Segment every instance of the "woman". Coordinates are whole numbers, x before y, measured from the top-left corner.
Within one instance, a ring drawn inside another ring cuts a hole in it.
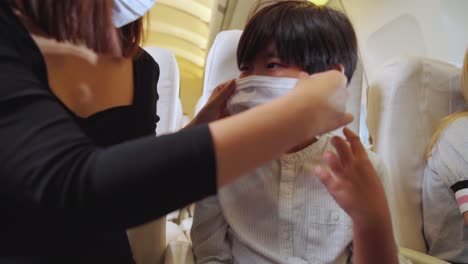
[[[21,255],[25,258],[0,258],[6,261],[30,263],[132,263],[131,256],[124,229],[155,219],[175,209],[215,193],[218,189],[298,143],[351,122],[352,117],[344,112],[346,97],[346,77],[335,71],[303,78],[292,93],[273,102],[231,117],[174,134],[157,138],[150,136],[105,148],[99,146],[80,129],[80,123],[64,102],[55,95],[49,85],[43,56],[31,37],[31,33],[39,33],[57,40],[83,44],[99,53],[121,56],[122,48],[111,19],[112,1],[76,0],[12,0],[0,2],[0,156],[0,207],[2,211],[0,225],[5,227],[0,238],[0,249],[3,256]],[[227,88],[219,91],[220,96],[209,104],[216,108],[225,103]],[[164,200],[175,188],[183,195],[171,200]],[[210,122],[210,114],[204,114],[196,119]],[[122,107],[132,107],[132,102]],[[276,116],[274,120],[265,117]],[[182,180],[186,185],[179,185]]]
[[[465,110],[451,115],[445,118],[435,132],[425,154],[428,162],[423,181],[423,206],[424,234],[429,254],[436,257],[452,263],[468,263],[468,49],[465,54],[464,65],[462,71],[461,92],[466,103]]]

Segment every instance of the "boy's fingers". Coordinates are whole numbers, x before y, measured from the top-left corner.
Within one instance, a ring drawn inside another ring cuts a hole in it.
[[[359,136],[358,136],[348,128],[346,126],[343,130],[344,135],[345,135],[347,140],[350,142],[352,152],[357,156],[366,155],[366,151],[360,140]]]
[[[328,151],[324,154],[323,158],[327,164],[330,168],[333,173],[338,176],[342,175],[343,171],[343,167],[341,162],[337,155],[336,154],[329,151]]]
[[[333,177],[330,172],[329,172],[324,168],[320,166],[317,166],[314,170],[315,175],[317,175],[321,181],[325,186],[329,187],[332,185]]]
[[[334,146],[341,161],[343,165],[349,164],[352,160],[353,158],[353,154],[347,142],[341,138],[336,136],[332,138],[331,142],[333,146]]]

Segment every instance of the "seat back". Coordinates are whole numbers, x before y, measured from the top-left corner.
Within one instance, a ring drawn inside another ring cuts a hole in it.
[[[195,114],[203,107],[209,98],[213,91],[218,85],[230,80],[238,78],[240,74],[236,61],[236,53],[239,40],[242,34],[242,30],[228,30],[218,33],[211,47],[207,57],[205,69],[202,95],[196,105]]]
[[[238,78],[240,74],[240,72],[237,66],[237,60],[236,56],[237,48],[242,32],[241,30],[230,30],[220,32],[215,39],[207,57],[204,80],[203,91],[202,95],[197,104],[195,111],[196,114],[207,101],[213,91],[218,85],[230,80]],[[361,110],[361,97],[363,74],[362,65],[359,61],[356,70],[348,87],[350,89],[351,97],[347,106],[347,111],[351,112],[355,118],[352,124],[347,126],[357,133],[359,133],[359,126]]]
[[[174,53],[169,49],[157,47],[145,47],[144,49],[151,55],[160,66],[160,73],[157,90],[158,90],[159,98],[157,105],[157,114],[160,116],[160,120],[157,125],[156,131],[157,135],[165,134],[177,131],[181,128],[182,109],[179,97],[180,77],[178,65]]]
[[[463,100],[460,90],[460,70],[454,66],[443,62],[417,57],[402,57],[391,60],[376,71],[375,78],[369,86],[367,108],[367,123],[372,141],[374,150],[380,157],[388,168],[389,174],[388,182],[385,183],[388,188],[389,202],[395,229],[395,234],[401,246],[426,253],[426,249],[422,231],[422,215],[421,192],[423,175],[426,164],[424,157],[424,151],[435,129],[443,117],[463,108]]]
[[[149,53],[160,66],[160,74],[157,87],[159,98],[157,105],[157,113],[160,118],[156,130],[157,135],[165,134],[177,131],[181,128],[183,118],[181,104],[179,98],[179,70],[174,53],[168,49],[157,47],[145,47],[144,49]],[[166,217],[162,218],[128,230],[127,232],[131,246],[134,258],[137,263],[144,264],[162,263],[163,259],[163,255],[166,247]]]

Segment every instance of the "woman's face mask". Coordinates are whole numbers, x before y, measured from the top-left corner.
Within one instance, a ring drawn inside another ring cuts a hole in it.
[[[254,107],[271,101],[287,94],[295,87],[298,80],[297,78],[287,78],[252,75],[248,77],[236,80],[236,91],[232,97],[227,101],[227,108],[230,114],[233,115]]]
[[[155,4],[156,0],[114,0],[114,4],[112,12],[113,12],[113,22],[115,27],[119,28],[132,22],[144,16],[151,8]]]

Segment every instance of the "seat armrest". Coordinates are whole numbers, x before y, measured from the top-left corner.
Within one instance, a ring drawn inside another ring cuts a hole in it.
[[[400,247],[400,254],[408,259],[412,261],[413,264],[450,264],[450,263],[428,255],[417,251],[402,247]]]
[[[190,243],[186,241],[173,241],[168,244],[168,245],[165,252],[164,260],[164,264],[194,264],[195,262],[194,256],[192,251],[192,247]]]

